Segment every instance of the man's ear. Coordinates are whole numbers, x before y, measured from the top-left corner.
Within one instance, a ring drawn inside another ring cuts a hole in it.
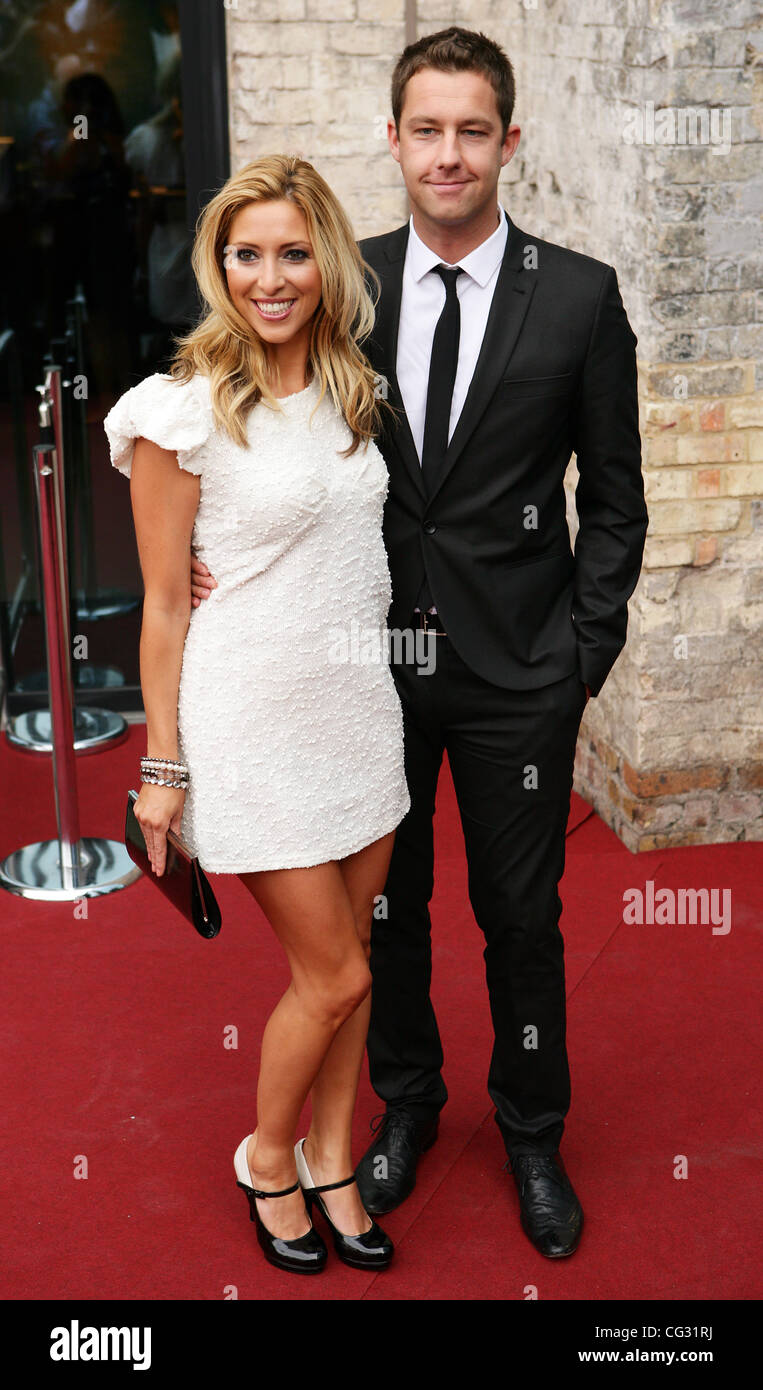
[[[501,160],[502,167],[509,163],[517,149],[521,135],[521,128],[517,125],[510,125],[507,131],[502,145]]]
[[[393,118],[389,118],[387,124],[387,134],[390,151],[397,162],[400,163],[399,142],[398,132],[395,122]]]

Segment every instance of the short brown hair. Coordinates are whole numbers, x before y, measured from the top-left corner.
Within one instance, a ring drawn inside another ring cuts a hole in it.
[[[506,54],[500,46],[482,33],[452,26],[441,31],[422,37],[405,48],[399,58],[393,71],[391,87],[391,104],[395,124],[398,128],[403,105],[405,87],[410,78],[425,67],[448,71],[472,70],[482,73],[490,82],[495,92],[504,138],[510,124],[515,100],[515,86],[513,68]]]

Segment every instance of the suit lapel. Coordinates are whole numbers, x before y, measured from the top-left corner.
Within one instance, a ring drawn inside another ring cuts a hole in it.
[[[381,281],[381,292],[372,339],[375,345],[377,369],[387,382],[389,403],[396,408],[396,423],[390,428],[390,436],[422,497],[426,496],[418,456],[403,402],[396,373],[397,348],[405,255],[410,227],[406,224],[389,235],[385,249],[385,259],[374,267]]]

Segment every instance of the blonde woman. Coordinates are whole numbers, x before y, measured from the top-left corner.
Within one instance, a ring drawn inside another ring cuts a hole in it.
[[[199,325],[180,341],[169,375],[152,375],[121,397],[104,421],[114,466],[131,479],[131,498],[145,593],[139,654],[149,756],[187,767],[188,788],[144,783],[135,806],[156,874],[164,871],[167,826],[179,831],[208,872],[237,874],[265,913],[286,953],[292,980],[263,1029],[255,1130],[238,1145],[233,1164],[266,1258],[281,1268],[309,1273],[323,1269],[328,1251],[309,1214],[316,1207],[328,1223],[339,1258],[357,1267],[386,1267],[393,1244],[363,1209],[353,1175],[351,1125],[370,1009],[369,939],[374,901],[383,891],[396,827],[411,805],[403,765],[402,713],[387,662],[338,659],[337,633],[383,631],[392,591],[381,529],[388,473],[373,438],[381,423],[372,372],[359,346],[373,325],[373,306],[349,222],[328,186],[309,162],[273,155],[252,163],[228,181],[199,218],[193,267],[206,308]],[[191,546],[219,581],[208,603],[191,609],[189,560]],[[308,1093],[313,1103],[309,1132],[295,1145],[297,1121]]]

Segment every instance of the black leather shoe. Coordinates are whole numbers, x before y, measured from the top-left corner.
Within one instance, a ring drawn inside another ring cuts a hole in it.
[[[515,1155],[504,1166],[512,1172],[518,1188],[521,1225],[526,1234],[541,1254],[551,1259],[571,1255],[577,1246],[583,1226],[583,1212],[565,1169],[559,1152],[552,1155],[536,1153]]]
[[[298,1175],[309,1213],[316,1206],[331,1230],[337,1255],[346,1265],[363,1269],[383,1269],[388,1266],[394,1253],[394,1246],[392,1241],[373,1219],[368,1230],[357,1234],[348,1234],[342,1231],[334,1224],[321,1194],[355,1183],[356,1179],[354,1175],[336,1182],[316,1186],[303,1151],[304,1138],[295,1145],[295,1153]]]
[[[376,1215],[388,1213],[405,1200],[415,1188],[417,1162],[420,1155],[433,1145],[437,1137],[440,1119],[416,1120],[411,1113],[401,1109],[390,1109],[373,1121],[370,1127],[376,1136],[356,1168],[356,1177],[362,1203],[367,1213]]]

